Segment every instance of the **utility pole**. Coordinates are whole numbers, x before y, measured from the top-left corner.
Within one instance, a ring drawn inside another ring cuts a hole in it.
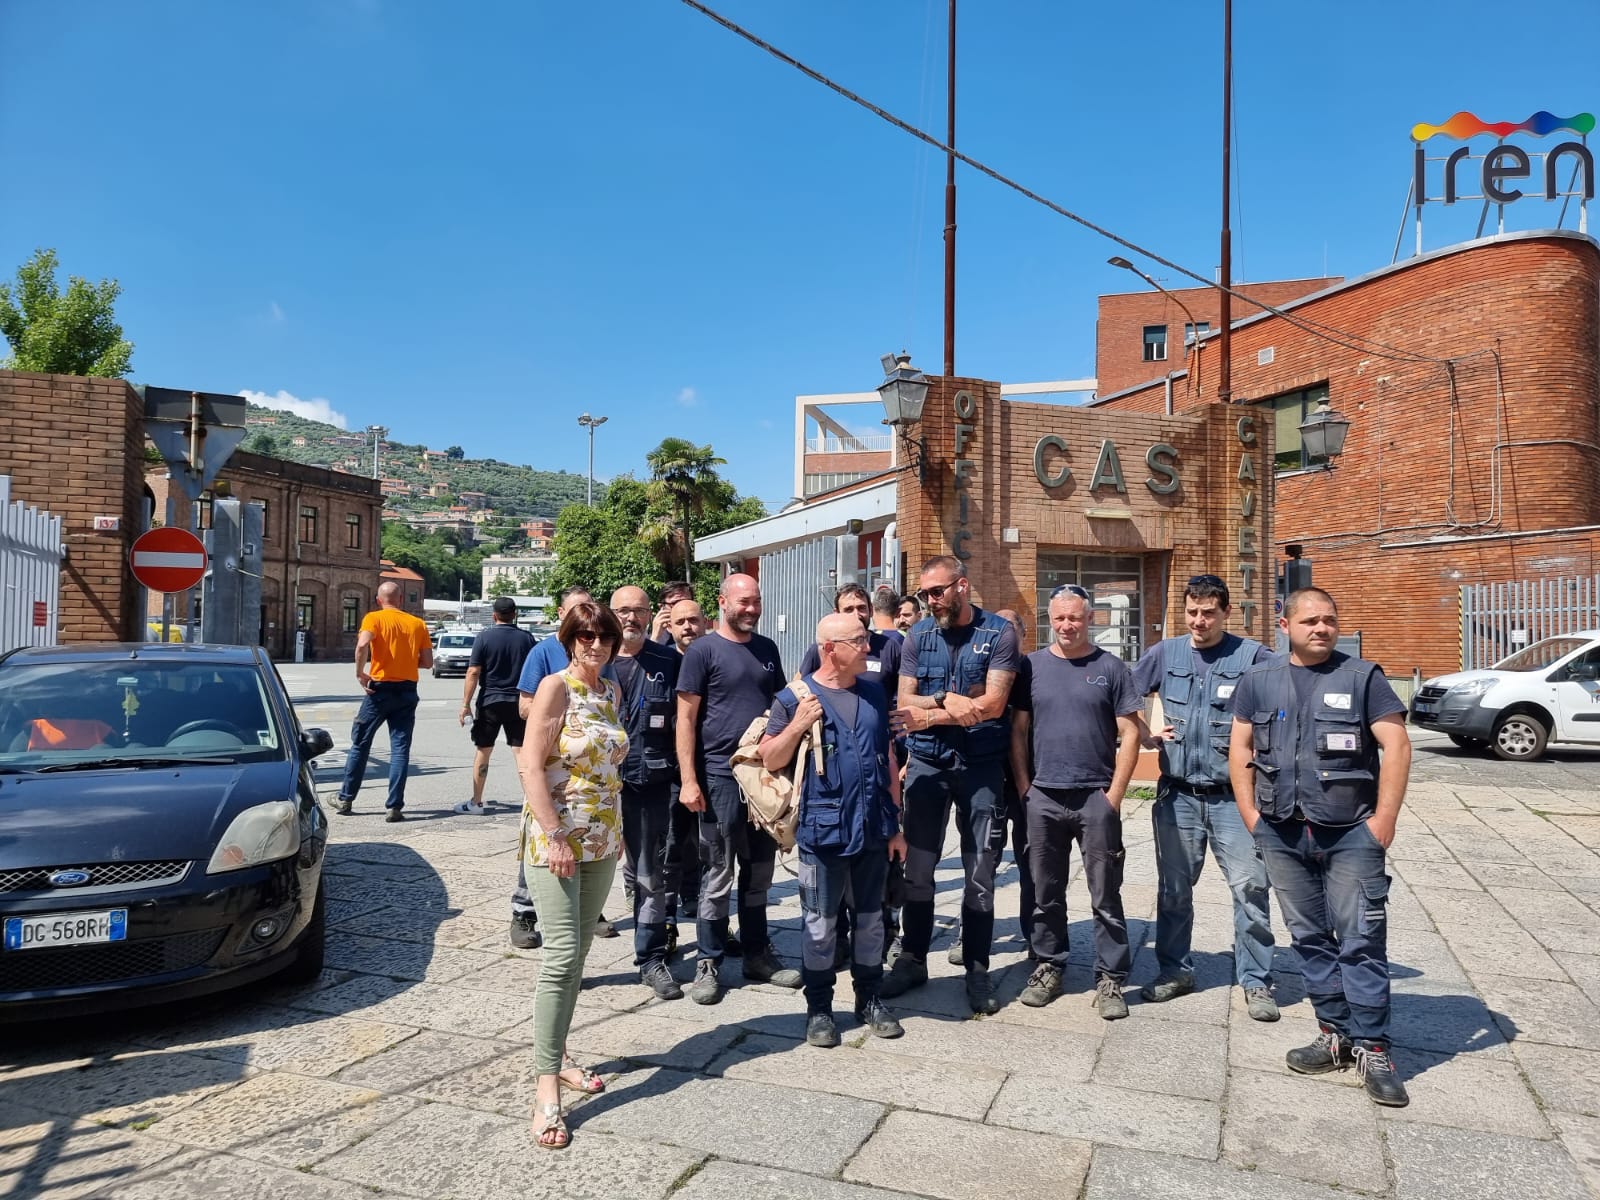
[[[946,378],[955,374],[955,282],[956,210],[955,157],[953,152],[956,142],[956,0],[948,0],[947,144],[951,152],[947,154],[947,173],[945,193],[944,370]]]
[[[388,432],[387,428],[380,425],[368,425],[366,432],[373,436],[372,478],[381,480],[380,465],[380,445],[382,438],[386,436]]]
[[[596,428],[607,421],[609,417],[603,416],[595,417],[586,412],[578,418],[579,426],[587,427],[589,436],[588,457],[588,470],[586,502],[589,507],[593,508],[594,456],[594,437]]]
[[[1231,404],[1231,219],[1230,211],[1231,151],[1232,27],[1232,0],[1224,0],[1223,104],[1222,139],[1222,220],[1220,246],[1220,328],[1219,351],[1221,360],[1219,370],[1218,399],[1221,404]]]

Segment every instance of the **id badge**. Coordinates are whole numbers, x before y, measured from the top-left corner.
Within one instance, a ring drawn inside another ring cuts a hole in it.
[[[865,668],[868,673],[881,673],[882,667],[882,662],[875,660],[868,660],[865,664]]]
[[[1340,753],[1347,752],[1352,753],[1360,750],[1358,734],[1350,732],[1339,732],[1323,734],[1323,748],[1325,752]]]
[[[651,714],[649,718],[649,728],[654,729],[659,729],[664,728],[666,720],[665,714]]]

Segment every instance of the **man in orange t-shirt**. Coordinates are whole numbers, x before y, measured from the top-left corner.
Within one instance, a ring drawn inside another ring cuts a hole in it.
[[[363,618],[356,651],[356,678],[366,693],[352,729],[352,741],[335,812],[349,816],[363,779],[372,742],[380,724],[389,726],[390,749],[386,821],[403,821],[404,793],[418,697],[417,683],[420,670],[433,666],[431,642],[424,622],[400,608],[401,588],[393,581],[383,583],[377,591],[378,609]]]

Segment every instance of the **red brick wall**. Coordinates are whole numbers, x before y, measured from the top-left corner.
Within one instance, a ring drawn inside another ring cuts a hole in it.
[[[1481,242],[1396,267],[1293,310],[1294,315],[1438,361],[1396,361],[1370,342],[1343,347],[1270,316],[1234,330],[1234,399],[1249,403],[1326,381],[1331,405],[1353,421],[1345,451],[1334,470],[1285,475],[1275,482],[1277,547],[1297,541],[1314,561],[1314,578],[1338,598],[1345,630],[1363,632],[1363,651],[1396,676],[1420,667],[1425,676],[1459,668],[1459,586],[1595,571],[1600,535],[1585,531],[1467,541],[1462,539],[1600,524],[1600,250],[1586,238],[1552,235]],[[1105,406],[1131,414],[1160,407],[1161,387],[1156,384]],[[1269,346],[1274,361],[1258,366],[1258,353]],[[1458,540],[1421,547],[1411,544],[1434,538]]]
[[[1096,340],[1097,393],[1105,397],[1185,368],[1184,326],[1189,320],[1182,307],[1161,292],[1144,291],[1100,296]],[[1340,277],[1235,284],[1235,290],[1276,306],[1341,282]],[[1220,294],[1213,288],[1168,288],[1202,323],[1208,323],[1213,331],[1220,329]],[[1143,329],[1150,324],[1168,326],[1167,361],[1143,362]],[[1201,344],[1201,382],[1210,394],[1215,392],[1217,351],[1213,342]],[[1263,311],[1258,306],[1234,297],[1231,314],[1235,322]],[[1194,357],[1192,353],[1186,365],[1193,366]]]
[[[138,624],[138,590],[127,567],[128,548],[141,529],[143,507],[142,436],[142,401],[124,380],[0,371],[0,422],[7,444],[0,470],[12,478],[12,497],[62,517],[67,556],[62,568],[58,639],[62,644],[143,639]],[[92,527],[96,516],[120,517],[119,531],[98,534]]]

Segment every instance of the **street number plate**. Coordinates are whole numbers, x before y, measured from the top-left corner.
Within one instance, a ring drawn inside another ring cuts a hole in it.
[[[127,909],[105,911],[48,914],[36,917],[6,917],[4,924],[4,946],[7,951],[121,941],[127,938]]]

